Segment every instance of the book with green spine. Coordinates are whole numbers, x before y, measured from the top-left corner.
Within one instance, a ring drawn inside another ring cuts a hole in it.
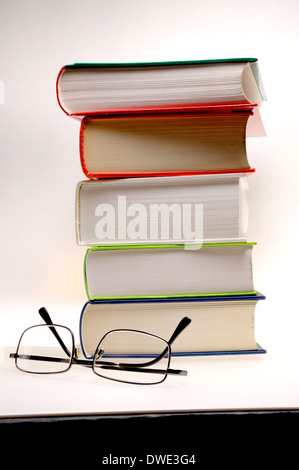
[[[252,250],[255,243],[227,243],[195,245],[167,245],[122,245],[100,246],[89,248],[86,252],[84,262],[84,276],[86,291],[89,300],[112,299],[184,297],[226,295],[241,295],[256,294],[253,283],[252,260]]]

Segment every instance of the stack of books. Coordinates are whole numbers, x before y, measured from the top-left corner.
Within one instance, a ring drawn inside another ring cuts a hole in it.
[[[256,343],[254,327],[256,303],[265,297],[254,289],[251,253],[255,244],[247,241],[248,209],[247,196],[249,175],[255,171],[249,164],[246,148],[247,137],[265,135],[260,114],[260,105],[265,97],[257,60],[243,58],[203,61],[119,64],[76,64],[65,66],[60,70],[57,80],[57,96],[59,104],[67,115],[80,119],[80,156],[82,169],[87,179],[79,182],[76,189],[76,235],[78,244],[87,246],[84,262],[84,279],[88,300],[83,307],[80,318],[80,335],[82,350],[86,357],[91,358],[101,336],[113,328],[130,328],[151,332],[168,340],[181,317],[188,315],[192,321],[187,330],[178,338],[173,347],[174,354],[232,354],[266,352]]]

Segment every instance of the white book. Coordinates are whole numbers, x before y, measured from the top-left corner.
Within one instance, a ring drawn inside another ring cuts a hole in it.
[[[103,245],[165,243],[177,244],[196,243],[245,242],[247,238],[248,214],[247,192],[248,188],[248,177],[244,174],[201,175],[168,177],[131,178],[123,179],[82,181],[77,185],[76,196],[76,234],[78,245]]]
[[[219,103],[261,104],[263,98],[263,91],[257,59],[239,59],[154,63],[116,64],[74,64],[63,67],[59,73],[57,80],[57,96],[62,109],[68,114],[75,115],[105,112],[113,110],[124,110],[142,108],[170,107]]]

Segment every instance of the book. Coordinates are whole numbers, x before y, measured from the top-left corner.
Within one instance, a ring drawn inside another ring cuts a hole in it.
[[[255,337],[255,312],[258,301],[266,298],[261,293],[255,295],[183,298],[123,300],[87,302],[83,307],[80,318],[80,343],[82,352],[86,358],[91,358],[101,338],[109,331],[115,329],[135,329],[152,333],[165,339],[169,339],[180,319],[186,316],[191,319],[191,323],[172,345],[172,354],[177,355],[223,354],[262,353],[267,352],[257,344]],[[127,354],[138,353],[133,344],[129,344],[123,352]]]
[[[253,112],[248,111],[230,112],[226,110],[220,112],[155,114],[107,115],[99,117],[86,116],[81,120],[80,135],[80,157],[82,169],[85,175],[90,178],[136,177],[145,176],[170,176],[184,174],[219,173],[225,172],[240,171],[248,172],[253,171],[248,161],[246,146],[246,132]]]
[[[79,245],[139,244],[192,243],[247,242],[248,210],[247,196],[248,188],[248,178],[244,172],[231,174],[135,178],[129,178],[105,180],[90,180],[78,182],[76,190],[76,238]]]
[[[87,249],[84,260],[84,279],[88,300],[137,298],[150,298],[183,297],[211,295],[256,294],[253,284],[252,259],[252,249],[255,243],[241,243],[205,244],[200,246],[194,245],[106,245],[92,247]]]
[[[253,105],[260,105],[265,97],[257,59],[253,58],[237,58],[235,59],[205,60],[141,63],[97,63],[93,64],[79,63],[63,66],[58,75],[56,85],[57,98],[59,104],[66,114],[80,116],[110,112],[136,111],[170,109],[174,110],[188,107],[192,109],[213,104],[232,104],[236,106]]]

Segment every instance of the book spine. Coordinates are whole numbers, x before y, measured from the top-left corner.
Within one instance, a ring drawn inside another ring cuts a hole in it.
[[[62,73],[63,73],[67,66],[63,66],[60,70],[57,77],[56,82],[56,94],[58,103],[60,107],[65,113],[67,116],[71,116],[70,115],[66,110],[63,105],[60,98],[59,89],[59,84]]]

